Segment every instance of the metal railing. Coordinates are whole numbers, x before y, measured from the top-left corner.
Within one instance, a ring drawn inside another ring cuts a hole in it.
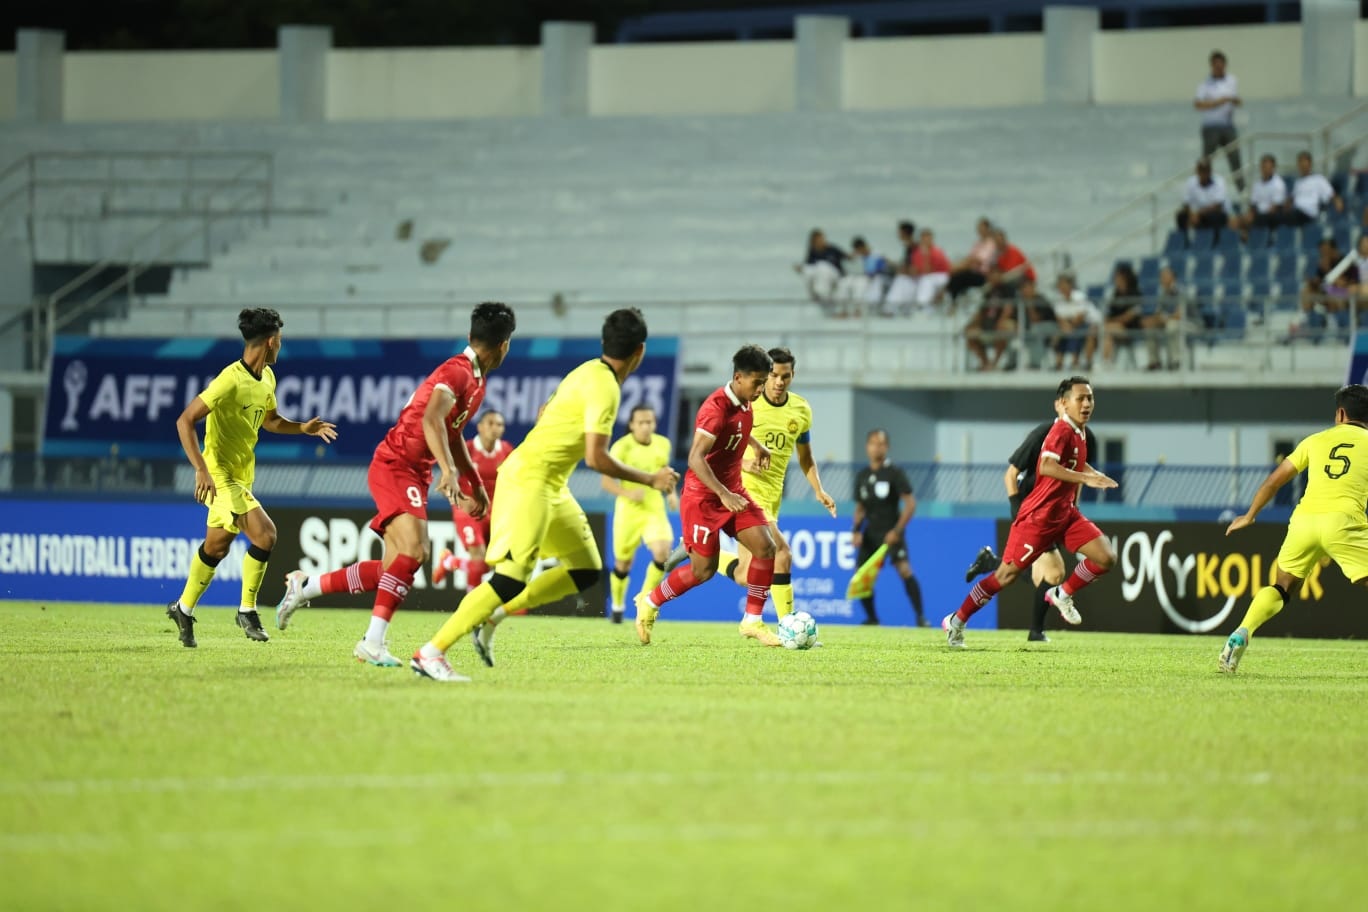
[[[1089,268],[1101,263],[1108,265],[1120,253],[1134,254],[1136,242],[1146,241],[1149,254],[1158,253],[1181,202],[1181,187],[1192,174],[1192,167],[1188,166],[1127,201],[1108,214],[1070,234],[1052,246],[1049,252],[1055,271],[1070,269],[1081,275]],[[1259,156],[1270,151],[1295,152],[1303,149],[1311,150],[1324,173],[1348,172],[1354,152],[1368,139],[1368,102],[1313,130],[1297,132],[1262,131],[1241,135],[1235,141],[1217,149],[1210,157],[1215,166],[1227,162],[1229,153],[1236,150],[1241,156],[1240,180],[1248,187],[1257,178]],[[1352,131],[1350,138],[1343,137],[1347,127]]]

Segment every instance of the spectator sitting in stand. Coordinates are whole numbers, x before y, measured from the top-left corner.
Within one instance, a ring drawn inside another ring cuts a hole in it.
[[[883,314],[890,316],[897,310],[906,311],[916,299],[916,277],[912,262],[917,243],[914,222],[903,221],[898,224],[897,236],[903,252],[897,265],[895,274],[885,296]]]
[[[1116,265],[1113,276],[1113,288],[1107,306],[1103,344],[1102,360],[1106,365],[1115,363],[1117,346],[1130,344],[1133,331],[1140,329],[1144,303],[1135,271],[1127,262]]]
[[[1354,288],[1359,282],[1359,274],[1355,264],[1351,264],[1331,280],[1330,276],[1344,256],[1333,239],[1328,238],[1322,241],[1318,249],[1318,261],[1314,273],[1308,277],[1302,291],[1300,304],[1304,317],[1303,330],[1318,331],[1326,326],[1326,315],[1339,313],[1346,310]]]
[[[996,262],[988,274],[985,290],[985,297],[1008,298],[1015,297],[1017,289],[1021,282],[1027,279],[1034,281],[1036,276],[1033,266],[1019,247],[1009,242],[1004,230],[997,228],[993,230],[993,238],[998,252]]]
[[[996,369],[1015,329],[1013,313],[1014,303],[1006,299],[995,297],[984,299],[965,330],[967,348],[978,360],[978,370],[987,372]],[[988,353],[989,344],[992,348],[991,358]]]
[[[1344,201],[1336,192],[1332,184],[1323,175],[1312,172],[1313,162],[1310,152],[1302,151],[1297,154],[1298,177],[1294,183],[1285,216],[1287,222],[1296,225],[1303,225],[1318,219],[1321,212],[1327,205],[1332,205],[1337,212],[1344,212]]]
[[[1260,174],[1250,193],[1250,207],[1244,212],[1231,216],[1229,223],[1230,229],[1240,231],[1243,238],[1247,240],[1248,230],[1251,226],[1271,227],[1284,222],[1284,211],[1288,196],[1285,180],[1277,173],[1274,155],[1263,155],[1259,162]]]
[[[855,267],[838,282],[836,297],[840,305],[837,316],[853,315],[858,317],[861,313],[861,301],[876,306],[882,301],[892,267],[885,256],[873,252],[863,237],[857,236],[851,241],[851,258]],[[856,305],[847,311],[846,304]]]
[[[1190,299],[1177,281],[1175,272],[1166,265],[1159,273],[1159,287],[1153,312],[1141,317],[1140,325],[1145,331],[1148,356],[1147,370],[1160,370],[1165,366],[1161,361],[1161,342],[1168,369],[1175,370],[1181,365],[1181,340],[1184,328],[1195,333],[1198,329],[1191,319]]]
[[[895,281],[888,298],[890,305],[897,305],[903,313],[909,312],[914,306],[921,307],[933,303],[949,280],[950,264],[943,250],[934,244],[934,233],[929,229],[922,229],[916,246],[911,253],[909,274],[899,275]],[[900,289],[900,293],[895,300],[894,289]]]
[[[1025,319],[1024,341],[1028,366],[1034,371],[1044,366],[1046,352],[1055,349],[1059,329],[1053,304],[1039,292],[1035,278],[1026,278],[1020,284],[1018,291],[1019,296],[1017,314]],[[1018,322],[1014,319],[1008,327],[1009,331],[1015,331]]]
[[[986,217],[981,217],[976,224],[977,239],[966,256],[960,261],[952,266],[949,279],[942,293],[948,293],[952,301],[956,301],[960,295],[968,289],[983,286],[996,260],[998,251],[993,236],[993,226]]]
[[[1082,290],[1077,289],[1073,275],[1066,272],[1059,275],[1056,286],[1058,297],[1054,305],[1054,310],[1059,332],[1055,346],[1055,370],[1063,370],[1064,355],[1071,355],[1071,369],[1090,371],[1097,342],[1097,329],[1102,321],[1099,311]]]
[[[807,251],[804,263],[795,265],[794,270],[804,277],[811,298],[819,303],[830,304],[834,299],[838,283],[844,275],[843,263],[848,257],[843,251],[827,242],[825,235],[820,229],[814,229],[810,232]]]
[[[1224,180],[1212,173],[1210,161],[1204,157],[1197,162],[1194,175],[1187,180],[1184,191],[1184,204],[1175,215],[1178,230],[1186,231],[1190,229],[1209,228],[1218,230],[1229,223],[1229,203]]]

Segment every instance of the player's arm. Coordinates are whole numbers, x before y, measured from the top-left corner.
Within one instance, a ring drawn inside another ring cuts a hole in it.
[[[723,506],[730,511],[737,512],[745,507],[747,499],[725,487],[716,476],[706,458],[716,440],[714,435],[701,427],[696,427],[688,456],[688,467],[705,487],[718,497]]]
[[[769,469],[771,462],[771,454],[768,448],[759,442],[753,435],[748,438],[747,446],[755,453],[754,462],[754,469],[757,474],[765,472]]]
[[[179,440],[195,474],[195,497],[198,502],[206,504],[212,503],[215,491],[215,487],[209,475],[207,465],[203,458],[196,425],[207,417],[212,408],[200,396],[196,396],[186,407],[178,418],[176,424]]]
[[[669,465],[653,473],[647,473],[627,465],[616,458],[610,453],[609,438],[607,434],[585,431],[585,462],[588,467],[609,478],[630,481],[650,487],[663,492],[672,491],[678,479],[678,474]]]
[[[438,384],[433,389],[423,414],[421,423],[425,442],[436,461],[441,474],[436,488],[454,504],[462,500],[461,506],[474,518],[481,518],[487,511],[489,503],[487,493],[464,445],[452,452],[446,427],[448,417],[457,402],[454,392],[444,385]],[[468,479],[471,491],[470,498],[465,498],[460,489],[460,478]]]
[[[800,439],[796,446],[799,465],[814,492],[819,503],[834,517],[837,513],[837,508],[834,500],[825,490],[822,484],[817,464],[812,454],[810,443]]]
[[[1081,484],[1100,489],[1117,488],[1118,484],[1107,476],[1086,466],[1087,472],[1068,469],[1061,465],[1057,455],[1051,452],[1042,452],[1039,463],[1038,476],[1051,478],[1068,483]]]
[[[284,418],[273,408],[266,413],[262,422],[262,428],[272,433],[284,435],[305,435],[318,436],[327,443],[333,442],[337,435],[335,425],[316,416],[306,422],[298,422]]]
[[[1290,458],[1282,461],[1264,480],[1255,494],[1248,511],[1231,522],[1226,531],[1227,535],[1253,524],[1257,515],[1273,498],[1279,490],[1298,475],[1301,471]]]

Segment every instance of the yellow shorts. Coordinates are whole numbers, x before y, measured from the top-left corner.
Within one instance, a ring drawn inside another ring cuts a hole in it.
[[[1364,518],[1335,513],[1294,515],[1289,523],[1287,533],[1277,557],[1277,566],[1298,579],[1306,579],[1323,555],[1327,555],[1337,563],[1348,580],[1355,582],[1368,577],[1368,524]]]
[[[661,541],[673,544],[674,532],[665,509],[651,510],[642,509],[634,505],[624,506],[620,500],[615,504],[613,522],[614,557],[619,561],[630,560],[639,546]]]
[[[486,562],[496,573],[526,583],[539,558],[557,557],[567,569],[602,569],[602,559],[585,513],[565,485],[551,491],[544,485],[515,478],[500,478],[491,510],[491,529]]]
[[[768,523],[776,526],[782,500],[782,496],[772,498],[767,498],[751,494],[752,498],[761,509]]]
[[[210,475],[216,487],[213,502],[208,505],[208,518],[207,525],[212,528],[220,528],[235,535],[241,531],[236,524],[236,518],[244,515],[261,506],[250,490],[250,481],[244,482],[225,472],[211,468]]]

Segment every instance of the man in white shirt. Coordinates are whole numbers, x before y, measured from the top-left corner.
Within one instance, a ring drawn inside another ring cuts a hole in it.
[[[1302,151],[1297,154],[1298,177],[1294,184],[1290,202],[1288,206],[1286,220],[1289,224],[1303,225],[1316,220],[1326,205],[1333,205],[1337,212],[1344,212],[1344,203],[1331,184],[1324,176],[1312,172],[1312,157],[1309,151]]]
[[[1200,112],[1202,147],[1202,157],[1209,158],[1218,148],[1235,142],[1238,136],[1234,123],[1234,109],[1243,103],[1239,97],[1237,78],[1226,71],[1226,57],[1220,50],[1213,50],[1210,56],[1210,76],[1198,85],[1193,107]],[[1238,148],[1231,148],[1227,157],[1234,184],[1240,193],[1244,193],[1244,182],[1241,170],[1241,160]]]
[[[1076,285],[1072,274],[1065,272],[1058,276],[1056,285],[1058,296],[1053,307],[1059,334],[1055,342],[1055,370],[1062,370],[1065,355],[1072,355],[1072,368],[1090,369],[1097,342],[1097,330],[1103,321],[1099,310]]]
[[[1218,229],[1227,225],[1229,218],[1229,202],[1224,181],[1221,177],[1213,175],[1209,159],[1198,159],[1193,177],[1189,178],[1184,189],[1183,205],[1176,214],[1177,228],[1184,231],[1197,228],[1209,228]]]
[[[1231,217],[1230,228],[1244,232],[1253,225],[1270,227],[1284,222],[1284,211],[1288,196],[1286,185],[1283,179],[1277,172],[1277,164],[1274,155],[1266,154],[1260,158],[1260,175],[1250,192],[1250,206],[1245,212]]]

